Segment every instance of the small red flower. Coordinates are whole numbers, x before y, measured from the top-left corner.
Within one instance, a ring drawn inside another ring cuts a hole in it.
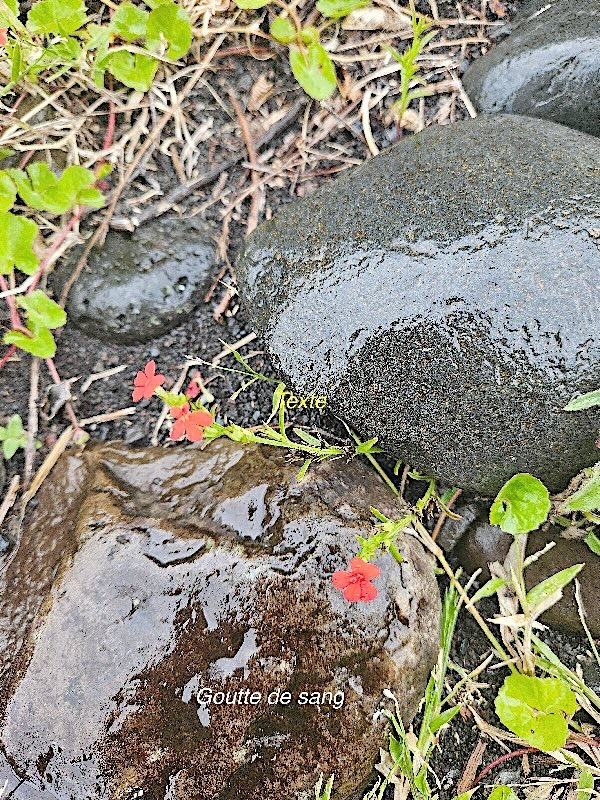
[[[156,375],[156,363],[152,360],[146,364],[143,372],[139,371],[134,380],[134,389],[132,395],[133,402],[138,402],[142,399],[149,399],[153,396],[155,389],[161,386],[165,380],[165,376],[161,374]]]
[[[183,406],[171,407],[170,412],[172,416],[176,421],[173,425],[170,436],[171,440],[178,440],[186,436],[190,442],[198,442],[204,437],[204,428],[212,424],[213,418],[211,414],[203,410],[199,410],[191,411],[189,404],[185,403]]]
[[[201,388],[196,378],[192,378],[189,383],[185,391],[186,396],[190,399],[195,399],[201,392]]]
[[[7,30],[9,29],[5,28],[0,28],[0,46],[4,46],[8,43]]]
[[[350,563],[350,571],[336,571],[332,577],[332,581],[335,587],[343,591],[344,598],[350,602],[364,601],[365,602],[374,600],[378,594],[377,588],[370,581],[380,575],[380,570],[376,565],[366,562],[362,559],[358,558],[353,558]]]

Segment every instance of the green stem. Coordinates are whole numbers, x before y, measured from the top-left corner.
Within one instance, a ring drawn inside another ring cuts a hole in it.
[[[448,576],[453,586],[459,594],[465,606],[470,612],[477,622],[485,635],[505,664],[514,674],[517,671],[510,657],[491,630],[465,591],[463,587],[457,579],[452,569],[448,563],[442,550],[431,537],[424,525],[417,520],[414,520],[414,525],[423,542],[430,551],[437,559]]]

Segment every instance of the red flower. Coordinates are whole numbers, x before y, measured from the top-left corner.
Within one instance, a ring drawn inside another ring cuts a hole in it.
[[[178,440],[186,436],[190,442],[198,442],[204,437],[204,428],[212,424],[213,418],[211,414],[203,410],[199,410],[191,411],[189,404],[185,403],[183,406],[171,407],[170,412],[172,416],[176,421],[173,425],[170,436],[171,440]]]
[[[366,562],[362,559],[358,558],[353,558],[350,563],[350,571],[337,571],[333,574],[332,579],[334,586],[343,591],[344,597],[348,602],[367,601],[371,601],[375,599],[378,593],[377,589],[370,581],[380,575],[380,570],[376,565]]]
[[[0,46],[4,46],[8,43],[7,30],[9,29],[5,28],[0,28]]]
[[[146,364],[143,372],[139,371],[134,380],[134,389],[132,395],[133,402],[138,402],[142,399],[149,399],[153,396],[155,389],[161,386],[165,380],[165,376],[161,374],[156,374],[156,363],[152,360]]]
[[[189,383],[185,391],[186,396],[190,399],[195,399],[201,392],[201,388],[196,378],[192,378]]]

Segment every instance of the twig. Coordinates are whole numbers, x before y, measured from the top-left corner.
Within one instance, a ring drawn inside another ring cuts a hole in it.
[[[79,391],[80,394],[84,394],[95,381],[102,380],[117,374],[126,369],[126,365],[122,365],[89,375],[82,385]]]
[[[167,212],[174,205],[186,198],[197,190],[211,184],[225,171],[235,166],[245,158],[242,151],[238,156],[231,158],[216,165],[202,176],[182,186],[177,186],[158,203],[149,207],[132,221],[136,227]],[[302,99],[297,101],[283,118],[273,125],[265,135],[256,141],[256,150],[260,149],[284,132],[296,119],[306,105],[306,100]]]
[[[73,407],[70,401],[68,399],[65,403],[65,409],[74,429],[76,432],[81,430],[81,426],[74,411]],[[45,360],[51,376],[55,384],[61,386],[62,381],[53,360],[49,358]]]
[[[8,512],[14,503],[16,498],[20,482],[20,475],[15,475],[12,479],[6,494],[0,507],[0,524],[1,526]]]
[[[38,410],[37,405],[39,385],[39,358],[33,357],[31,362],[30,379],[30,388],[28,408],[27,441],[25,452],[25,459],[23,481],[24,488],[28,487],[32,473],[35,453],[35,439],[38,429]]]
[[[5,352],[0,361],[0,369],[2,369],[5,365],[13,356],[17,349],[16,345],[11,345]]]
[[[249,163],[255,163],[257,160],[257,153],[247,121],[242,108],[234,93],[230,90],[229,98],[239,123],[242,136],[247,151]],[[258,175],[254,170],[250,170],[250,176],[252,185],[251,204],[246,223],[246,232],[248,236],[257,227],[259,214],[260,201],[259,194],[260,180]],[[227,304],[229,304],[230,294]]]
[[[462,493],[462,489],[457,489],[452,496],[441,513],[431,534],[433,540],[436,541],[443,525],[448,515],[447,512],[451,510],[455,502]]]

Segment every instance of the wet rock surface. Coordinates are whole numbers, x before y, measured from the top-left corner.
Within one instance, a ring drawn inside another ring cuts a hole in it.
[[[208,226],[198,218],[161,217],[151,223],[139,227],[132,234],[115,231],[110,232],[102,248],[93,250],[88,260],[88,266],[70,291],[67,309],[70,321],[85,333],[109,342],[130,343],[143,342],[169,331],[183,321],[201,300],[210,283],[215,263],[214,246]],[[59,288],[68,279],[81,254],[79,248],[58,275]]]
[[[427,129],[315,192],[259,228],[249,240],[237,268],[242,300],[283,378],[301,394],[328,395],[328,405],[366,438],[377,434],[381,447],[423,472],[483,495],[494,494],[512,474],[531,471],[555,490],[564,488],[571,476],[597,460],[598,411],[568,414],[561,409],[575,395],[600,385],[600,320],[596,312],[600,302],[600,202],[597,191],[600,174],[600,149],[595,138],[548,122],[518,116],[490,115],[448,127]]]
[[[477,107],[483,112],[509,112],[547,119],[598,136],[600,132],[600,0],[589,0],[585,3],[575,3],[570,0],[555,0],[551,2],[537,1],[526,5],[513,24],[510,35],[484,56],[477,59],[464,75],[463,81],[466,91]]]
[[[347,798],[368,777],[387,734],[383,721],[372,721],[386,687],[396,692],[406,721],[414,714],[437,653],[440,601],[431,563],[415,540],[402,541],[403,566],[382,556],[378,598],[370,604],[347,604],[331,584],[331,575],[356,552],[356,534],[369,530],[369,504],[393,514],[390,497],[375,475],[359,464],[325,463],[297,484],[297,467],[278,454],[217,441],[205,449],[129,450],[122,445],[103,446],[63,459],[41,489],[25,528],[26,534],[2,574],[0,626],[2,741],[0,779],[15,800],[86,800],[143,797],[152,800],[250,800],[260,796],[312,798],[312,787],[320,772],[337,774],[338,798]],[[211,703],[203,689],[232,693],[244,688],[262,694],[258,705]],[[292,702],[270,704],[263,699],[276,690],[290,691]],[[300,692],[319,693],[321,704],[299,704]],[[344,704],[333,705],[327,693],[344,692]]]
[[[597,610],[600,600],[600,558],[592,552],[581,538],[576,539],[565,535],[564,529],[550,526],[529,535],[527,553],[532,554],[542,549],[550,542],[556,542],[555,546],[526,569],[525,576],[528,589],[553,574],[578,563],[586,564],[578,576],[583,604],[587,612],[587,623],[594,637],[600,636],[600,620]],[[481,519],[471,527],[455,548],[454,553],[470,575],[477,569],[482,569],[482,581],[489,578],[488,564],[494,561],[504,562],[513,538]],[[564,596],[560,601],[541,616],[541,622],[569,634],[584,635],[575,598],[574,583],[564,589]]]

